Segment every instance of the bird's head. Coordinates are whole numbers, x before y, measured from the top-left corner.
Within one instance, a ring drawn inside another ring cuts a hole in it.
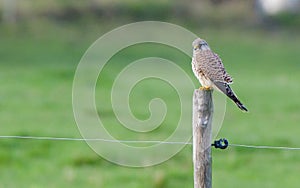
[[[207,42],[204,40],[200,38],[198,38],[194,40],[192,44],[193,45],[193,49],[194,51],[201,50],[210,50],[210,48]]]

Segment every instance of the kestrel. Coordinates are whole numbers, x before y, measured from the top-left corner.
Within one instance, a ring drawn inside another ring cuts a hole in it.
[[[201,84],[202,85],[201,89],[207,89],[216,88],[228,96],[232,100],[233,100],[240,109],[244,111],[248,111],[246,107],[242,104],[228,84],[234,83],[232,77],[227,73],[221,60],[219,56],[211,50],[207,42],[202,39],[198,38],[193,41],[192,46],[193,44],[193,49],[192,68],[195,75]]]

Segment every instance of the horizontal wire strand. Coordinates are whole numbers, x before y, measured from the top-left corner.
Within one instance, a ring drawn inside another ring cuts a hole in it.
[[[253,145],[237,144],[229,144],[229,146],[236,147],[252,148],[255,149],[270,149],[285,150],[300,150],[300,148],[295,147],[291,147],[275,146],[257,145]]]
[[[66,141],[99,141],[103,142],[120,143],[133,143],[140,144],[138,143],[159,144],[169,144],[188,145],[192,145],[192,143],[190,142],[176,142],[164,141],[136,140],[113,140],[109,139],[93,138],[81,138],[61,137],[50,137],[44,136],[46,137],[38,136],[0,136],[0,139],[23,139],[42,140],[47,140]],[[231,144],[230,142],[229,146],[234,147],[252,148],[255,149],[268,149],[287,150],[300,150],[300,148],[294,147],[275,146],[257,145],[236,144]]]
[[[25,139],[44,140],[50,140],[69,141],[98,141],[116,143],[141,143],[160,144],[169,144],[188,145],[192,145],[192,143],[190,142],[178,142],[160,141],[142,140],[114,140],[110,139],[92,138],[76,138],[58,137],[49,137],[31,136],[0,136],[0,139]]]

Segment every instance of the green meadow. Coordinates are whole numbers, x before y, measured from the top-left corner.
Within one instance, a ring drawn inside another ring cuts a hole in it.
[[[0,135],[43,136],[80,138],[81,136],[74,119],[72,107],[72,84],[77,65],[84,53],[93,42],[104,33],[118,26],[94,27],[82,28],[68,25],[63,27],[45,24],[38,27],[17,29],[1,25],[0,32],[0,83],[1,87],[0,98]],[[213,50],[221,56],[227,70],[234,79],[233,89],[251,112],[247,113],[242,112],[228,99],[225,117],[218,138],[225,137],[230,143],[241,144],[300,147],[299,137],[300,107],[300,73],[300,35],[286,31],[270,33],[262,30],[250,30],[187,28],[208,41]],[[98,155],[83,141],[32,140],[26,139],[0,139],[0,187],[94,187],[115,188],[119,187],[130,188],[156,188],[193,187],[192,147],[188,145],[172,158],[161,164],[145,168],[135,168],[123,167],[109,162]],[[111,108],[110,91],[114,78],[123,67],[131,62],[143,57],[152,56],[162,57],[175,62],[188,73],[197,87],[197,80],[193,77],[189,57],[167,46],[160,47],[154,44],[129,47],[121,51],[113,57],[99,78],[102,84],[96,86],[96,103],[98,114],[106,123],[108,131],[119,139],[147,139],[156,140],[163,139],[174,131],[180,109],[176,92],[171,86],[158,80],[150,81],[136,85],[131,96],[130,105],[134,114],[141,119],[149,117],[148,103],[152,98],[159,97],[166,101],[168,113],[161,127],[149,133],[136,133],[123,128],[119,124]],[[296,188],[299,184],[300,150],[278,150],[229,147],[226,151],[213,149],[213,187],[242,187],[246,188],[259,187],[283,187]]]

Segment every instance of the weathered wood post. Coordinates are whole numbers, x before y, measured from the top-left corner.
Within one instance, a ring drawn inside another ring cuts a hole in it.
[[[213,108],[212,95],[212,90],[198,89],[194,91],[193,100],[193,152],[194,174],[194,188],[212,188],[212,171],[211,167],[212,163],[211,150],[212,125]]]

